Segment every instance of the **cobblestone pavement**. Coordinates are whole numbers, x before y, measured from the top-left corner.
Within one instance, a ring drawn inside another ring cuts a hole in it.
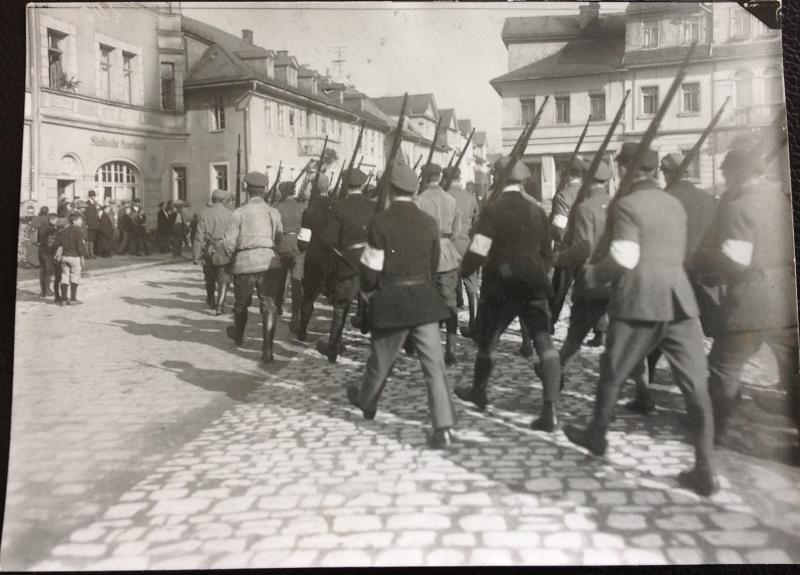
[[[761,417],[746,397],[734,426],[741,428],[730,448],[718,452],[723,491],[708,500],[678,488],[673,476],[693,461],[680,424],[683,401],[669,384],[666,368],[655,386],[659,412],[646,418],[620,410],[609,435],[609,455],[599,460],[572,446],[560,432],[550,436],[528,427],[541,402],[541,387],[529,364],[515,352],[520,342],[516,324],[502,340],[492,390],[494,406],[484,415],[458,401],[459,443],[452,451],[435,452],[425,446],[429,426],[421,370],[415,359],[401,355],[372,423],[346,402],[345,386],[360,376],[367,355],[366,336],[347,330],[348,351],[336,366],[287,336],[285,317],[278,329],[277,364],[266,371],[258,368],[257,322],[250,322],[246,347],[236,351],[221,332],[227,321],[206,312],[199,270],[184,263],[97,278],[83,289],[83,306],[60,308],[23,296],[18,304],[11,456],[2,562],[3,569],[72,570],[372,565],[615,564],[782,562],[800,561],[800,470],[782,462],[781,447],[794,440],[785,420]],[[591,411],[599,350],[586,348],[570,372],[561,404],[564,420],[585,422]],[[749,366],[744,379],[752,386],[774,385],[774,360],[765,353]],[[470,382],[474,352],[470,341],[459,341],[459,363],[448,371],[451,385]],[[322,305],[312,327],[315,338],[327,325],[331,309]],[[567,326],[562,319],[555,336],[559,346]]]

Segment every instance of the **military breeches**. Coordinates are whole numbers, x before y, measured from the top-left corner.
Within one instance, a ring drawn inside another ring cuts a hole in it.
[[[332,274],[326,274],[322,269],[315,259],[306,257],[304,261],[304,268],[302,284],[303,286],[303,295],[302,312],[304,316],[310,318],[314,307],[314,302],[326,285],[331,285],[333,279]]]
[[[427,394],[430,418],[434,429],[453,427],[455,423],[455,413],[447,383],[444,359],[439,333],[438,322],[408,328],[381,330],[372,330],[371,351],[366,367],[366,371],[359,395],[359,402],[366,409],[375,408],[397,357],[407,337],[413,340],[416,352],[421,364],[427,388]]]
[[[608,300],[589,300],[573,297],[572,302],[567,335],[560,352],[562,366],[566,367],[578,352],[585,338],[604,316],[608,306]]]
[[[263,316],[270,311],[275,312],[275,306],[274,299],[277,292],[277,288],[280,278],[277,270],[272,270],[248,274],[238,274],[233,276],[235,301],[234,306],[234,313],[245,314],[251,303],[253,290],[256,289],[260,302],[260,309]]]
[[[208,300],[215,301],[215,293],[221,293],[222,288],[229,280],[230,275],[228,269],[228,264],[217,266],[213,265],[210,258],[205,258],[203,262],[203,271]]]
[[[281,275],[276,296],[276,302],[278,307],[282,307],[284,301],[287,277],[289,277],[292,284],[292,309],[299,309],[302,303],[297,296],[301,293],[301,289],[303,277],[304,255],[301,251],[297,253],[289,253],[278,255],[282,266],[278,271]]]

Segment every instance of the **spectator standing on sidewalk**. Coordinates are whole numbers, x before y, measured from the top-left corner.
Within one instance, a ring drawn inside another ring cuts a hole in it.
[[[159,253],[163,254],[168,252],[170,248],[170,239],[171,233],[169,203],[167,202],[160,202],[157,217],[156,235]]]
[[[131,218],[132,225],[131,232],[131,253],[135,256],[141,256],[143,251],[146,257],[150,252],[146,239],[146,216],[141,209],[141,199],[135,198],[132,205]]]
[[[183,207],[180,203],[174,206],[174,217],[171,231],[172,235],[172,257],[181,257],[185,236],[187,231],[185,217],[183,211]]]
[[[99,214],[99,227],[97,232],[95,248],[97,256],[105,258],[111,256],[113,249],[114,230],[113,221],[109,213],[111,209],[104,206],[99,206],[98,210]]]
[[[119,234],[120,238],[117,253],[120,254],[128,253],[132,228],[131,209],[127,201],[123,201],[118,212],[118,218],[117,216]]]
[[[55,294],[51,288],[53,277],[55,273],[54,248],[57,231],[56,225],[57,219],[56,213],[48,214],[48,223],[44,226],[40,226],[37,233],[38,255],[40,266],[40,278],[41,296],[45,297]],[[57,292],[59,288],[56,283],[55,289]]]
[[[81,278],[81,269],[84,264],[86,253],[83,236],[83,223],[81,213],[74,212],[68,217],[70,225],[59,234],[55,244],[56,252],[61,268],[61,281],[60,285],[61,295],[60,305],[68,305],[82,303],[77,300],[77,291]]]
[[[93,190],[88,191],[88,198],[85,207],[85,221],[87,232],[87,259],[95,259],[95,243],[97,240],[97,236],[100,225],[100,219],[98,211],[98,207],[95,200],[97,193]]]

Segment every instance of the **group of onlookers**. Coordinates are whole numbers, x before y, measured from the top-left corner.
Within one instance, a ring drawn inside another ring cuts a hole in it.
[[[198,217],[196,213],[190,222],[187,222],[183,209],[184,204],[180,202],[167,201],[159,203],[159,210],[157,218],[156,237],[159,253],[167,253],[171,251],[174,257],[181,257],[184,245],[191,248],[191,242],[197,229]]]

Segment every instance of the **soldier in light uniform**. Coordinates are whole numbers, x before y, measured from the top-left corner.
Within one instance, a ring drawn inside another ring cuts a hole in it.
[[[489,403],[487,388],[494,365],[493,357],[501,335],[516,316],[527,329],[543,367],[543,402],[540,416],[532,424],[532,429],[551,432],[558,428],[557,405],[560,377],[559,357],[551,338],[548,299],[553,293],[547,274],[552,251],[546,212],[536,202],[525,198],[522,184],[530,175],[530,170],[519,160],[514,165],[499,198],[485,207],[481,213],[461,270],[463,275],[471,275],[483,264],[482,302],[479,309],[477,342],[478,346],[472,386],[457,387],[454,393],[463,400],[472,402],[482,411]],[[505,156],[503,169],[511,159]]]
[[[204,209],[200,216],[196,234],[193,245],[193,264],[198,265],[202,256],[203,271],[207,295],[207,304],[216,310],[216,315],[222,315],[229,279],[229,267],[230,259],[222,246],[222,239],[232,216],[230,208],[230,194],[226,191],[216,189],[212,193],[211,206]]]
[[[257,289],[262,317],[262,363],[267,364],[273,361],[273,343],[277,321],[275,300],[281,275],[280,262],[275,249],[280,240],[282,229],[281,214],[264,201],[264,192],[268,185],[268,176],[259,172],[251,172],[244,178],[248,199],[247,203],[235,210],[223,237],[224,250],[233,258],[232,269],[235,299],[234,310],[234,325],[227,328],[227,334],[239,347],[243,344],[244,336],[253,289]]]
[[[280,212],[283,228],[283,232],[277,250],[281,263],[282,277],[279,283],[276,303],[278,316],[282,315],[287,275],[291,282],[291,318],[289,328],[292,333],[298,333],[302,300],[302,287],[304,260],[304,253],[299,250],[298,239],[301,228],[303,209],[302,205],[294,198],[295,186],[293,182],[288,181],[279,183],[278,188],[281,200],[275,208]]]
[[[685,398],[691,442],[695,450],[695,467],[678,475],[678,484],[701,495],[710,495],[719,488],[713,466],[713,420],[706,378],[707,364],[703,349],[703,336],[698,316],[698,309],[692,288],[683,266],[686,246],[687,217],[679,201],[661,190],[653,178],[658,162],[657,153],[647,150],[635,175],[629,193],[617,200],[608,215],[611,236],[610,253],[597,263],[585,266],[578,283],[584,289],[594,289],[610,282],[614,287],[608,313],[610,320],[606,347],[600,361],[600,375],[592,420],[586,429],[568,426],[564,430],[569,440],[596,455],[603,455],[607,449],[606,433],[612,418],[619,390],[625,380],[637,367],[642,366],[648,353],[660,346],[670,363],[675,379]],[[616,158],[623,178],[632,165],[638,144],[627,141]]]
[[[451,315],[434,282],[439,265],[440,231],[435,221],[412,201],[419,184],[415,172],[408,166],[398,163],[393,166],[390,181],[392,202],[388,209],[374,217],[369,228],[368,243],[361,257],[361,289],[371,293],[367,320],[371,331],[371,351],[362,383],[348,385],[347,394],[349,402],[359,408],[367,420],[375,417],[378,401],[397,356],[407,336],[413,340],[424,374],[433,433],[429,442],[433,448],[448,447],[452,442],[451,430],[455,424],[455,415],[447,383],[438,323]]]
[[[359,261],[367,242],[368,226],[375,213],[375,203],[363,196],[361,189],[368,177],[360,170],[356,168],[351,172],[345,175],[343,183],[347,189],[347,197],[333,205],[332,210],[322,231],[322,242],[333,256],[334,268],[333,313],[328,340],[321,339],[317,341],[316,348],[321,354],[326,355],[330,362],[336,362],[343,332],[350,307],[359,292]]]
[[[449,366],[456,363],[454,349],[458,326],[458,312],[456,302],[456,293],[461,257],[452,239],[459,235],[459,218],[455,200],[438,185],[443,172],[439,165],[432,163],[423,168],[423,176],[426,186],[416,199],[416,204],[436,221],[440,236],[440,246],[439,261],[435,281],[440,293],[445,300],[451,313],[446,322],[446,336],[445,363]]]

